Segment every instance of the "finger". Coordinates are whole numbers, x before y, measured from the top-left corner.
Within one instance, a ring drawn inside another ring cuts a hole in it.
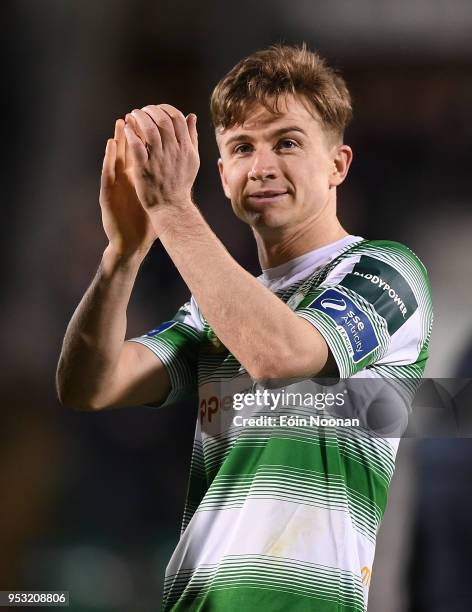
[[[162,149],[162,144],[160,132],[155,123],[147,113],[141,110],[136,109],[132,111],[132,115],[134,118],[144,139],[146,146],[150,151],[158,151]]]
[[[108,139],[106,146],[102,169],[101,180],[101,189],[104,190],[109,188],[114,185],[115,179],[115,171],[116,149],[116,142],[112,139]]]
[[[128,142],[128,141],[125,135],[125,169],[126,171],[131,169],[133,164],[132,161],[132,156]]]
[[[166,104],[159,105],[159,109],[163,110],[170,118],[173,124],[176,139],[180,144],[184,144],[189,142],[189,134],[188,129],[186,124],[186,120],[182,112],[170,105]]]
[[[141,131],[139,126],[136,120],[133,116],[132,114],[128,113],[125,117],[125,123],[131,123],[131,125],[135,132],[142,141],[144,145],[146,144],[144,135]]]
[[[145,146],[134,130],[130,124],[126,124],[124,130],[126,138],[129,148],[131,159],[131,165],[137,167],[145,165],[148,159],[148,153]]]
[[[125,169],[128,170],[132,169],[133,162],[131,153],[127,138],[126,139],[126,135],[124,139],[125,141]],[[135,120],[129,112],[125,117],[125,125],[129,123],[139,137],[143,142],[144,147],[145,145],[143,139],[139,132],[139,128]]]
[[[125,145],[126,139],[124,133],[124,122],[122,119],[118,119],[115,123],[115,135],[114,137],[117,144],[116,150],[116,154],[115,171],[118,173],[123,172],[125,167]]]
[[[186,121],[189,134],[192,143],[194,147],[198,153],[198,134],[196,125],[197,123],[197,116],[192,113],[186,117]]]
[[[171,117],[158,106],[156,105],[149,105],[143,108],[143,110],[151,119],[157,127],[159,131],[163,149],[176,143],[177,140],[173,123]]]
[[[185,118],[183,114],[177,109],[170,105],[164,104],[159,106],[170,118],[173,124],[176,139],[180,145],[185,144],[189,144],[190,140],[187,126]]]

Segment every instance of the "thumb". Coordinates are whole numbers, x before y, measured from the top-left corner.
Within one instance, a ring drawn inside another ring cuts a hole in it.
[[[192,114],[187,115],[186,120],[189,133],[194,148],[198,151],[198,134],[196,126],[197,121],[197,117],[194,113],[190,113]]]

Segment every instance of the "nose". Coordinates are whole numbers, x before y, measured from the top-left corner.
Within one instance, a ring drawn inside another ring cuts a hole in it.
[[[277,176],[277,170],[270,152],[258,151],[254,157],[252,165],[248,173],[248,179],[254,181],[261,181],[275,179]]]

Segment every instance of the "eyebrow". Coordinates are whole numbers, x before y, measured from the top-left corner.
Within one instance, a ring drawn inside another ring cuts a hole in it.
[[[302,134],[306,136],[306,132],[301,128],[297,126],[290,126],[284,127],[270,132],[270,137],[279,136],[289,132],[297,132]],[[246,134],[242,134],[236,135],[230,138],[225,144],[226,147],[233,143],[248,140],[252,140],[253,138],[250,134]]]

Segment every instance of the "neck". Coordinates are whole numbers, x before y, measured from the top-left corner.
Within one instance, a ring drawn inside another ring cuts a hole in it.
[[[276,267],[308,252],[335,242],[348,235],[347,231],[343,228],[335,215],[325,219],[314,218],[306,220],[298,226],[287,228],[278,228],[270,232],[262,231],[252,227],[256,239],[259,261],[262,269]]]

